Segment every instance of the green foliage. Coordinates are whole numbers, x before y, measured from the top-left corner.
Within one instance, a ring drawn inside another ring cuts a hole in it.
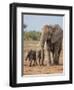
[[[29,31],[27,32],[28,31],[24,32],[24,40],[38,40],[36,41],[40,40],[40,37],[41,33],[36,31]]]

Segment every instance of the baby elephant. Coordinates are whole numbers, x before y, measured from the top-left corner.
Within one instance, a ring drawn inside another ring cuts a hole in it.
[[[33,65],[37,65],[36,56],[36,51],[34,50],[30,50],[27,55],[26,60],[29,59],[30,63],[29,67],[30,66],[32,66],[32,61],[34,61]]]

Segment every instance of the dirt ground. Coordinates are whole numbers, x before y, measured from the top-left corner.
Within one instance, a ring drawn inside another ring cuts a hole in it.
[[[45,55],[44,66],[37,65],[35,66],[31,66],[30,68],[29,63],[30,63],[29,60],[25,61],[25,58],[27,54],[30,49],[37,50],[41,49],[40,48],[39,41],[24,41],[24,45],[23,58],[23,75],[30,75],[43,74],[49,74],[58,73],[62,73],[63,71],[63,50],[62,50],[59,61],[60,64],[58,65],[49,65],[48,60],[47,52],[46,51],[46,46],[45,49]],[[33,63],[33,62],[32,61],[32,63]]]

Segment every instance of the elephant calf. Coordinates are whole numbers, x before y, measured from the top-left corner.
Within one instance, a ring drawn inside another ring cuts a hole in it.
[[[30,66],[32,66],[32,62],[33,60],[34,62],[33,66],[34,65],[38,64],[37,63],[36,58],[36,51],[32,50],[30,50],[27,55],[25,60],[29,59],[30,63],[29,67]]]

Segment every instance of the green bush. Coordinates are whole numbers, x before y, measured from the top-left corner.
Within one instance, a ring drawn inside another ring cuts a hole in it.
[[[24,40],[40,40],[40,37],[41,33],[36,31],[27,31],[29,32],[25,31],[24,34]]]

